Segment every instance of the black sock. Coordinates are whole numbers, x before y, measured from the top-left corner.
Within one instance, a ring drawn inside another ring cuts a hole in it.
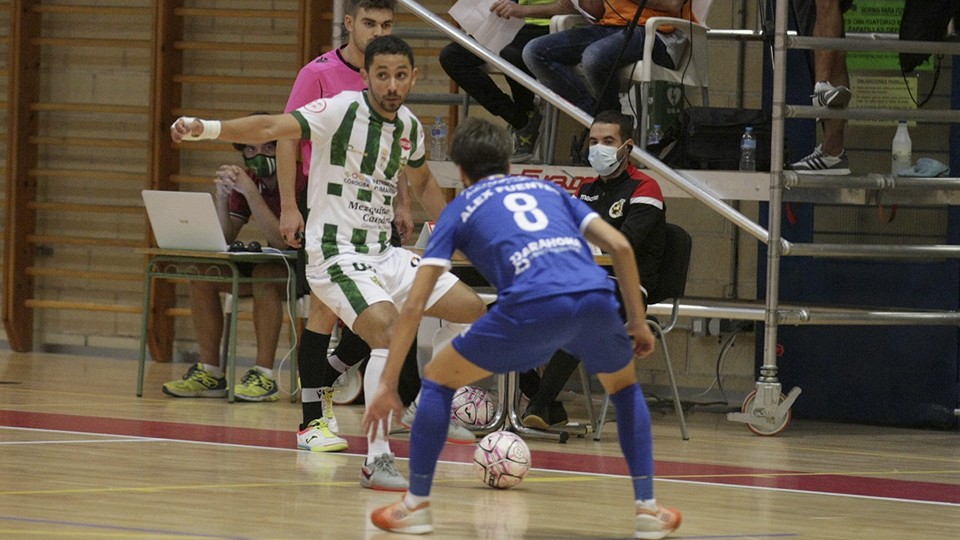
[[[417,355],[417,341],[415,338],[402,367],[399,379],[398,390],[402,402],[405,406],[413,402],[420,390],[421,382],[419,371]]]
[[[345,365],[352,366],[365,359],[370,355],[370,347],[358,336],[346,327],[344,327],[341,334],[341,337],[334,353]]]
[[[333,383],[324,384],[324,370],[330,366],[326,359],[331,335],[321,334],[305,329],[302,335],[298,355],[298,363],[300,382],[302,390],[301,400],[303,415],[303,422],[300,427],[301,431],[312,420],[322,417],[322,401],[319,396],[307,395],[316,393],[318,389]]]

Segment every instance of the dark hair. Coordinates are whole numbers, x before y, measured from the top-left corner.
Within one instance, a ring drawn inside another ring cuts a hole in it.
[[[597,124],[615,124],[619,126],[619,133],[621,137],[621,143],[632,138],[633,128],[634,124],[633,117],[612,109],[608,109],[597,114],[591,126]]]
[[[344,13],[353,17],[355,16],[359,9],[374,10],[388,10],[392,12],[396,11],[396,0],[347,0],[344,10]]]
[[[401,38],[391,35],[383,35],[375,38],[369,42],[365,50],[364,67],[368,72],[375,56],[380,55],[404,55],[409,59],[411,67],[415,67],[414,60],[413,49]]]
[[[243,152],[245,148],[250,145],[240,143],[232,143],[233,147],[238,151]],[[247,116],[264,115],[270,115],[271,113],[263,111],[257,111],[252,113]],[[273,144],[276,144],[276,141],[273,141]]]
[[[455,164],[462,168],[467,177],[474,182],[495,174],[508,174],[513,150],[512,141],[508,132],[486,120],[475,118],[468,118],[456,128],[452,139],[450,157]]]

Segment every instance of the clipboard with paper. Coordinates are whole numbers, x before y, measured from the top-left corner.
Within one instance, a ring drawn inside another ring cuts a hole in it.
[[[492,13],[491,8],[497,0],[459,0],[447,11],[464,31],[493,53],[497,54],[514,39],[516,35],[525,23],[525,19],[515,17],[503,18]],[[596,23],[597,19],[589,14],[579,6],[579,0],[569,0],[573,7],[591,24]]]
[[[459,0],[447,11],[466,33],[470,35],[479,43],[495,54],[499,54],[502,49],[513,40],[525,22],[523,18],[502,18],[489,11],[495,0]]]

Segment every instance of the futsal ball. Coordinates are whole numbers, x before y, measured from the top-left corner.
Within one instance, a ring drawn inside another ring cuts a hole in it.
[[[503,431],[498,431],[489,434],[480,441],[474,453],[474,467],[484,484],[494,488],[507,489],[518,485],[531,467],[531,456],[527,444],[515,433]]]
[[[453,421],[467,428],[487,425],[496,413],[495,405],[486,391],[474,386],[465,386],[458,389],[453,398],[451,406],[451,417]]]

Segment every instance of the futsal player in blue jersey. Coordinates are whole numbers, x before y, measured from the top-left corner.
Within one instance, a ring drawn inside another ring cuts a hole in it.
[[[433,530],[429,496],[436,463],[445,441],[451,401],[455,390],[495,373],[527,370],[543,364],[561,347],[582,360],[589,371],[596,373],[615,406],[620,444],[632,476],[636,502],[636,538],[663,539],[680,525],[681,513],[658,504],[653,493],[653,461],[649,411],[637,381],[633,357],[650,355],[656,344],[646,322],[636,262],[629,241],[584,204],[550,182],[508,175],[512,146],[508,133],[484,120],[469,119],[459,127],[452,141],[451,155],[466,189],[443,210],[431,237],[392,336],[387,363],[372,404],[368,402],[363,424],[367,434],[403,410],[397,391],[398,375],[436,281],[449,269],[455,251],[460,250],[498,291],[497,304],[441,351],[425,367],[419,408],[411,432],[409,490],[399,502],[374,510],[370,519],[379,528],[397,533],[424,534]],[[620,317],[612,279],[593,261],[587,239],[611,255],[622,295],[627,322]]]

